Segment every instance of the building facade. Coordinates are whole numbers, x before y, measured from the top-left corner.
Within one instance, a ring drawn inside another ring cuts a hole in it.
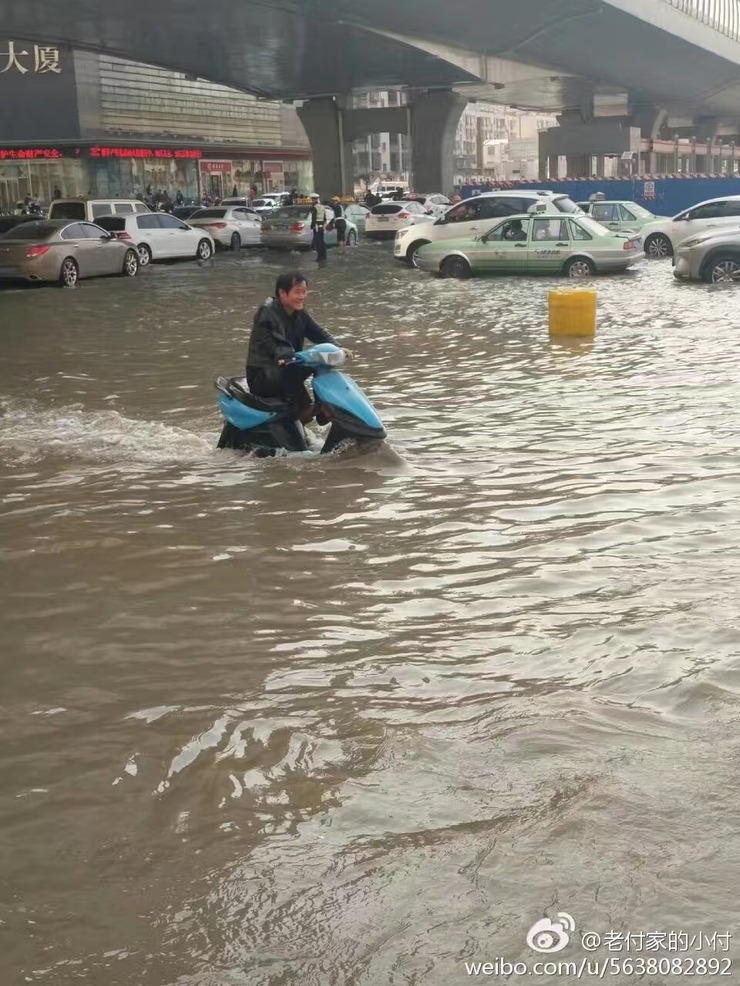
[[[0,209],[12,207],[28,193],[48,203],[57,189],[62,195],[136,196],[162,190],[174,198],[179,191],[187,201],[209,195],[245,194],[254,185],[259,192],[295,187],[307,192],[313,184],[309,142],[293,108],[175,72],[103,55],[11,40],[0,41]]]
[[[456,185],[472,181],[534,179],[538,177],[539,163],[538,136],[540,131],[557,126],[557,118],[549,114],[518,110],[508,106],[483,103],[470,103],[463,113],[456,133],[455,152]]]
[[[407,181],[411,164],[411,149],[409,136],[405,134],[378,133],[353,141],[354,176],[363,184],[367,185],[375,178]],[[406,103],[405,92],[392,90],[359,94],[353,98],[353,108],[382,108],[402,106]]]
[[[503,105],[475,102],[468,104],[458,123],[454,149],[455,185],[462,185],[471,180],[484,181],[490,180],[537,177],[539,164],[538,145],[538,131],[558,125],[556,117],[550,114],[522,111]],[[355,141],[353,147],[354,169],[359,188],[378,180],[412,181],[410,138],[405,134],[376,133]],[[353,98],[353,108],[384,108],[406,105],[406,95],[402,90],[359,94]],[[451,191],[421,189],[417,191]]]

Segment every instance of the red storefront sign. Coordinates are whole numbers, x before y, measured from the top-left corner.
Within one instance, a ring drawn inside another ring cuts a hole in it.
[[[232,161],[220,161],[202,160],[200,163],[201,172],[206,173],[217,173],[232,172]]]
[[[88,151],[90,157],[97,158],[120,158],[169,159],[197,159],[202,158],[202,151],[198,149],[164,149],[93,146]]]
[[[58,148],[0,148],[0,160],[23,160],[46,159],[56,159],[65,157],[64,151]]]

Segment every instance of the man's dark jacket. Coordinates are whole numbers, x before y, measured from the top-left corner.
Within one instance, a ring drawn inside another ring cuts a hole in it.
[[[247,359],[246,372],[249,387],[256,393],[267,397],[271,392],[277,395],[283,391],[283,372],[276,362],[291,358],[295,352],[302,350],[306,339],[315,343],[327,342],[337,344],[335,339],[312,319],[306,311],[298,311],[288,314],[277,297],[269,297],[258,310],[254,318]]]

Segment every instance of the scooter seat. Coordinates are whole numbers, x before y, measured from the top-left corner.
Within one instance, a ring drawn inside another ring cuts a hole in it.
[[[263,397],[256,395],[250,391],[245,377],[239,377],[227,378],[219,377],[216,382],[217,388],[244,404],[255,409],[272,413],[286,411],[289,406],[281,397]]]

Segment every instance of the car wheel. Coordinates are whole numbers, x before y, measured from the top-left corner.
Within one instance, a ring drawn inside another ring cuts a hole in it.
[[[137,250],[139,259],[139,263],[141,267],[148,266],[152,260],[152,254],[150,249],[147,245],[142,243],[137,246]]]
[[[737,257],[717,256],[706,267],[707,274],[706,279],[711,283],[740,283],[740,261]]]
[[[647,256],[655,259],[659,259],[672,256],[673,250],[671,242],[665,235],[657,233],[647,237],[644,246],[644,250]]]
[[[62,263],[60,270],[60,283],[66,287],[74,287],[79,279],[79,269],[75,260],[68,256]]]
[[[415,254],[422,246],[426,245],[431,241],[420,239],[411,244],[406,253],[406,260],[409,265],[415,267],[417,266],[415,258]]]
[[[451,256],[444,259],[441,264],[440,269],[443,276],[457,278],[468,278],[472,272],[469,264],[464,258],[457,256]]]
[[[122,275],[128,277],[134,277],[138,274],[140,265],[139,257],[137,251],[133,249],[129,249],[125,253],[122,271]]]
[[[590,276],[595,273],[595,267],[592,261],[584,257],[571,258],[565,265],[564,272],[569,278],[581,278]]]
[[[203,261],[210,259],[212,255],[213,251],[211,244],[208,240],[204,239],[199,242],[196,254],[196,258]]]
[[[347,245],[350,247],[354,247],[357,242],[357,235],[352,229],[347,236]]]
[[[230,241],[230,250],[234,252],[238,252],[241,248],[241,239],[238,233],[236,232],[232,234]]]

